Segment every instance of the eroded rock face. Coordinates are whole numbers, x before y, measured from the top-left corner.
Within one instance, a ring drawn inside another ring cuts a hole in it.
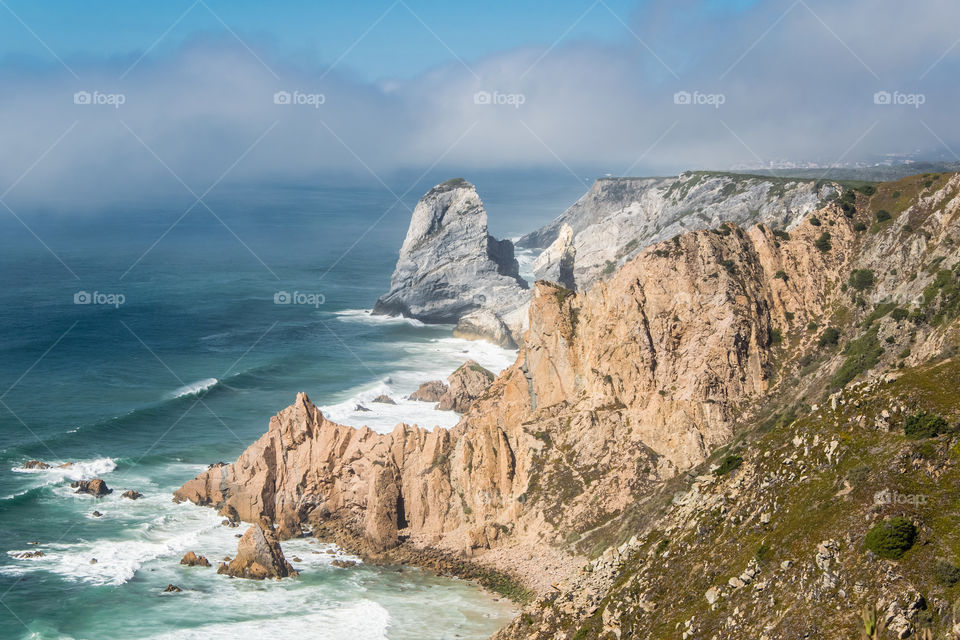
[[[50,468],[50,465],[42,461],[38,460],[31,460],[24,463],[23,468],[26,469],[30,469],[45,470]]]
[[[474,401],[483,396],[496,378],[493,373],[472,360],[468,360],[452,374],[448,377],[449,389],[441,398],[436,408],[440,410],[452,410],[463,414]]]
[[[419,201],[416,207],[392,277],[390,291],[378,300],[373,310],[375,314],[401,315],[432,323],[455,323],[470,312],[485,309],[504,319],[525,302],[527,285],[519,275],[519,266],[514,256],[513,244],[508,240],[497,240],[488,234],[486,213],[474,186],[463,179],[454,179],[436,186]]]
[[[511,330],[500,316],[486,308],[468,313],[460,319],[453,332],[454,337],[470,340],[485,340],[507,349],[516,349],[517,345]]]
[[[222,563],[218,569],[218,573],[224,574],[234,577],[261,580],[269,578],[280,578],[297,576],[298,572],[287,562],[282,552],[279,542],[273,532],[258,525],[253,525],[245,532],[239,541],[237,554],[228,564]]]
[[[431,381],[421,384],[417,391],[410,395],[408,399],[413,400],[427,402],[439,402],[448,391],[447,385],[439,380]]]
[[[586,194],[554,221],[520,239],[518,247],[547,249],[538,259],[535,269],[536,278],[557,281],[570,289],[585,289],[598,279],[608,276],[652,244],[695,229],[714,228],[725,222],[742,225],[762,222],[791,228],[804,216],[821,207],[840,190],[839,185],[808,180],[781,180],[760,176],[730,175],[702,172],[688,172],[673,178],[604,178],[597,180]],[[570,257],[559,249],[564,245],[565,227],[569,227],[574,237],[572,244],[575,253],[574,284],[564,278],[562,264]]]
[[[82,480],[72,482],[70,486],[76,489],[76,493],[83,493],[92,495],[96,497],[101,497],[113,492],[102,479],[97,478],[88,481]]]
[[[780,241],[767,229],[694,232],[650,248],[608,280],[579,295],[557,284],[537,283],[530,307],[529,328],[516,363],[480,392],[487,382],[468,366],[451,384],[475,400],[450,403],[466,411],[456,429],[428,431],[399,424],[389,435],[328,422],[304,394],[272,420],[268,432],[233,464],[213,467],[176,491],[176,497],[234,512],[244,521],[278,525],[280,536],[298,535],[302,524],[349,531],[376,551],[396,545],[401,531],[438,547],[478,555],[503,544],[562,545],[569,535],[626,508],[658,482],[703,461],[716,446],[727,442],[743,407],[763,397],[768,387],[773,331],[791,311],[797,324],[822,315],[827,299],[822,294],[843,279],[839,267],[851,256],[852,223],[838,214],[832,227],[834,249],[826,254],[811,248],[820,230],[810,225],[796,229],[789,241]],[[778,269],[790,274],[786,282],[773,277]]]
[[[555,282],[571,290],[576,290],[574,271],[576,254],[576,248],[574,244],[574,233],[572,227],[565,221],[560,227],[557,237],[549,247],[540,254],[534,262],[533,269],[537,280],[545,280]]]

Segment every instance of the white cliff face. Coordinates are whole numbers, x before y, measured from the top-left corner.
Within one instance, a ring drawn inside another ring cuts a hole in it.
[[[528,247],[549,247],[536,261],[534,271],[537,278],[557,280],[563,262],[572,258],[563,248],[567,227],[573,232],[572,252],[576,254],[573,269],[574,283],[562,283],[569,288],[583,289],[628,261],[649,245],[688,231],[716,227],[726,221],[743,225],[762,221],[775,227],[790,228],[805,215],[815,210],[839,191],[838,185],[814,181],[692,172],[673,178],[618,178],[598,180],[584,196],[553,222],[519,240],[517,245]]]
[[[574,235],[573,229],[568,223],[563,222],[556,240],[533,262],[533,269],[538,279],[553,281],[570,289],[575,289],[574,269],[576,253],[576,249],[573,243]]]
[[[474,186],[463,179],[453,179],[433,188],[417,204],[392,278],[390,291],[377,301],[374,313],[412,317],[431,323],[457,323],[463,316],[479,310],[485,310],[499,318],[515,310],[526,302],[527,283],[520,278],[512,244],[509,240],[497,240],[488,234],[486,212]]]

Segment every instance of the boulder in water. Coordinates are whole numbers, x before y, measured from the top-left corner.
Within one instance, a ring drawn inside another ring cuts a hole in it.
[[[237,556],[228,564],[222,562],[218,569],[218,573],[240,578],[257,579],[278,578],[297,576],[298,572],[286,561],[276,535],[271,531],[255,523],[244,533],[239,542]]]
[[[369,412],[372,411],[368,408],[358,403],[355,407],[355,411],[362,412]]]
[[[197,555],[195,552],[191,550],[184,555],[180,561],[180,565],[191,566],[195,566],[210,567],[211,565],[207,558],[202,555]]]
[[[143,494],[135,490],[126,490],[120,497],[127,498],[132,500],[136,500],[144,496]]]
[[[42,470],[50,468],[50,465],[46,463],[39,460],[30,460],[25,462],[23,466],[24,469],[38,469]]]
[[[379,403],[395,405],[397,404],[389,395],[381,394],[372,401],[375,403]]]
[[[183,592],[181,588],[177,586],[172,584],[168,584],[168,586],[164,589],[164,593],[176,593]]]
[[[102,479],[96,478],[88,481],[83,480],[72,482],[70,486],[76,489],[76,493],[83,493],[92,495],[96,497],[101,497],[113,492]]]

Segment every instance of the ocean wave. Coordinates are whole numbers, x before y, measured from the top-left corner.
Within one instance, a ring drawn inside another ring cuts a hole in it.
[[[14,467],[10,470],[17,473],[40,475],[47,479],[46,484],[53,484],[68,480],[73,481],[88,480],[112,472],[117,466],[115,459],[106,457],[92,460],[69,462],[59,465],[52,465],[48,469],[25,468],[21,466]]]
[[[174,399],[188,396],[199,395],[208,391],[220,383],[220,380],[211,377],[190,383],[179,388],[167,395],[167,399]]]
[[[149,637],[153,640],[184,639],[208,640],[263,637],[279,639],[308,637],[317,640],[340,640],[344,638],[356,638],[366,640],[386,639],[391,620],[389,612],[381,605],[366,598],[312,612],[308,607],[305,611],[287,611],[282,614],[282,624],[278,624],[275,616],[268,616],[260,619],[210,623],[191,629],[181,629]]]
[[[416,327],[423,327],[427,325],[420,320],[400,316],[374,315],[370,309],[349,309],[347,310],[338,311],[332,314],[342,321],[351,322],[357,322],[376,325],[391,324],[405,324]]]

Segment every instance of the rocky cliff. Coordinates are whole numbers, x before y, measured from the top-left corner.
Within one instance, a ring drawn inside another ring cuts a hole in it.
[[[562,269],[572,271],[578,288],[588,288],[596,279],[610,274],[651,244],[691,230],[715,227],[725,222],[743,225],[761,222],[789,229],[805,215],[822,206],[843,189],[838,183],[831,182],[703,172],[689,172],[670,178],[605,178],[597,180],[589,191],[553,222],[521,238],[517,246],[529,249],[547,249],[538,259],[533,270],[537,278],[556,279],[556,273]],[[573,250],[563,254],[560,247],[566,243]],[[572,235],[572,240],[563,242],[565,235]]]
[[[488,233],[486,212],[474,186],[463,179],[453,179],[436,186],[418,201],[391,280],[390,291],[379,298],[373,310],[375,314],[401,315],[432,323],[455,323],[472,312],[483,310],[489,316],[485,324],[473,323],[474,331],[486,325],[509,327],[507,338],[495,330],[497,341],[513,346],[513,334],[519,334],[522,325],[518,310],[526,300],[524,293],[528,285],[520,276],[513,245],[509,240],[497,240]]]
[[[956,351],[960,305],[957,246],[960,241],[960,176],[937,175],[851,190],[785,227],[764,223],[745,229],[731,223],[682,234],[648,247],[607,278],[580,292],[546,281],[534,285],[528,327],[517,361],[471,402],[455,429],[430,431],[401,424],[386,436],[331,423],[304,395],[270,421],[269,431],[233,464],[212,467],[177,491],[176,498],[216,507],[243,520],[277,526],[282,537],[313,530],[375,555],[391,549],[434,550],[511,573],[544,597],[503,634],[508,638],[667,637],[795,637],[784,621],[746,615],[747,600],[721,605],[683,587],[707,589],[758,549],[764,531],[739,527],[764,499],[767,510],[790,509],[783,533],[788,540],[803,530],[804,503],[792,504],[791,489],[827,470],[819,457],[771,481],[769,468],[755,475],[755,487],[702,510],[675,553],[662,531],[674,531],[684,519],[663,512],[663,491],[684,491],[717,460],[724,475],[745,462],[772,457],[797,430],[794,420],[817,410],[811,405],[857,381],[897,367],[922,366],[932,358],[952,358]],[[802,612],[806,574],[791,574],[776,586],[778,602]],[[843,587],[859,607],[867,594],[891,590],[875,574],[866,574]],[[730,449],[751,433],[780,437],[753,458]],[[826,431],[814,441],[820,421],[801,423],[812,448],[841,437]],[[676,553],[675,573],[652,584],[660,561]],[[705,546],[724,531],[724,557],[711,559]],[[816,609],[819,616],[849,616],[849,607],[841,613]],[[712,585],[686,579],[705,571]],[[728,491],[725,480],[711,490],[716,497]],[[598,576],[578,578],[574,566]],[[816,598],[833,597],[837,591],[817,591]]]

